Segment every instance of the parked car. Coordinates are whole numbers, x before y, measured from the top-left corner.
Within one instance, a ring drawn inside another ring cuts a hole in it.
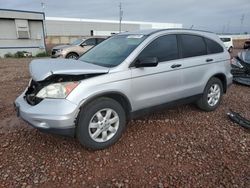
[[[244,50],[240,52],[239,52],[237,56],[236,57],[232,59],[232,71],[231,71],[233,75],[233,81],[239,84],[250,86],[250,50]]]
[[[245,41],[244,45],[244,49],[250,49],[250,40],[246,41]]]
[[[233,41],[232,37],[224,36],[220,36],[220,38],[223,42],[225,46],[229,53],[232,53],[233,51]]]
[[[87,52],[77,60],[56,59],[52,60],[33,60],[30,66],[30,73],[32,78],[26,90],[16,99],[15,104],[17,111],[21,118],[28,122],[34,127],[43,131],[59,134],[75,136],[85,146],[92,149],[103,149],[115,143],[120,137],[125,128],[127,120],[134,118],[159,108],[180,104],[195,102],[199,108],[205,111],[214,111],[219,105],[224,94],[232,82],[230,55],[224,47],[222,41],[213,33],[200,31],[179,29],[167,29],[165,30],[150,30],[135,32],[127,32],[111,37]]]
[[[91,37],[93,38],[83,39],[78,39],[68,45],[62,45],[56,46],[53,48],[52,49],[52,56],[50,57],[55,58],[60,57],[70,59],[77,59],[83,54],[91,48],[96,45],[104,41],[106,39],[102,37]]]

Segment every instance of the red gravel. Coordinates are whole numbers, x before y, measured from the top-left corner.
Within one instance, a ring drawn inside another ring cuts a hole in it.
[[[221,105],[215,112],[207,113],[201,111],[192,105],[186,105],[163,111],[158,112],[130,122],[126,131],[119,142],[110,148],[100,151],[88,151],[79,144],[77,140],[42,133],[32,128],[24,122],[16,117],[13,107],[13,101],[25,88],[29,80],[28,67],[29,59],[0,59],[0,135],[1,139],[0,146],[0,187],[67,187],[71,186],[76,187],[186,187],[250,187],[250,131],[240,127],[229,120],[225,114],[231,108],[241,113],[250,120],[250,88],[242,86],[233,85],[224,97]]]

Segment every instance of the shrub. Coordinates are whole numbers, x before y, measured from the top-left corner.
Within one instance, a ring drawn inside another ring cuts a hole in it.
[[[14,56],[16,58],[21,58],[25,57],[24,54],[25,53],[27,52],[24,51],[19,51],[15,53]]]
[[[37,54],[36,53],[36,57],[48,57],[48,54],[45,52],[41,52]]]
[[[13,54],[9,52],[10,53],[5,54],[4,57],[7,58],[13,58],[14,56],[14,54]]]

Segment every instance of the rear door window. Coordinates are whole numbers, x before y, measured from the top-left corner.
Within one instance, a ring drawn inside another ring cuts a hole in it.
[[[224,51],[222,46],[216,42],[210,39],[206,38],[205,37],[205,42],[206,40],[208,54],[211,54],[220,53]]]
[[[180,34],[180,41],[182,52],[182,57],[184,58],[193,57],[197,56],[206,55],[207,53],[206,45],[204,40],[203,37],[199,36],[186,34],[182,34],[181,36]]]
[[[177,44],[177,40],[176,35],[167,35],[159,37],[149,44],[141,53],[138,58],[157,57],[159,62],[167,61],[177,59],[179,58],[178,48]]]

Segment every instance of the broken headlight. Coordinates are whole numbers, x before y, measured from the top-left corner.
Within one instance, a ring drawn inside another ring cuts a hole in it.
[[[36,97],[41,98],[65,98],[78,86],[80,82],[62,82],[60,83],[56,83],[48,85],[43,88],[37,93]]]

